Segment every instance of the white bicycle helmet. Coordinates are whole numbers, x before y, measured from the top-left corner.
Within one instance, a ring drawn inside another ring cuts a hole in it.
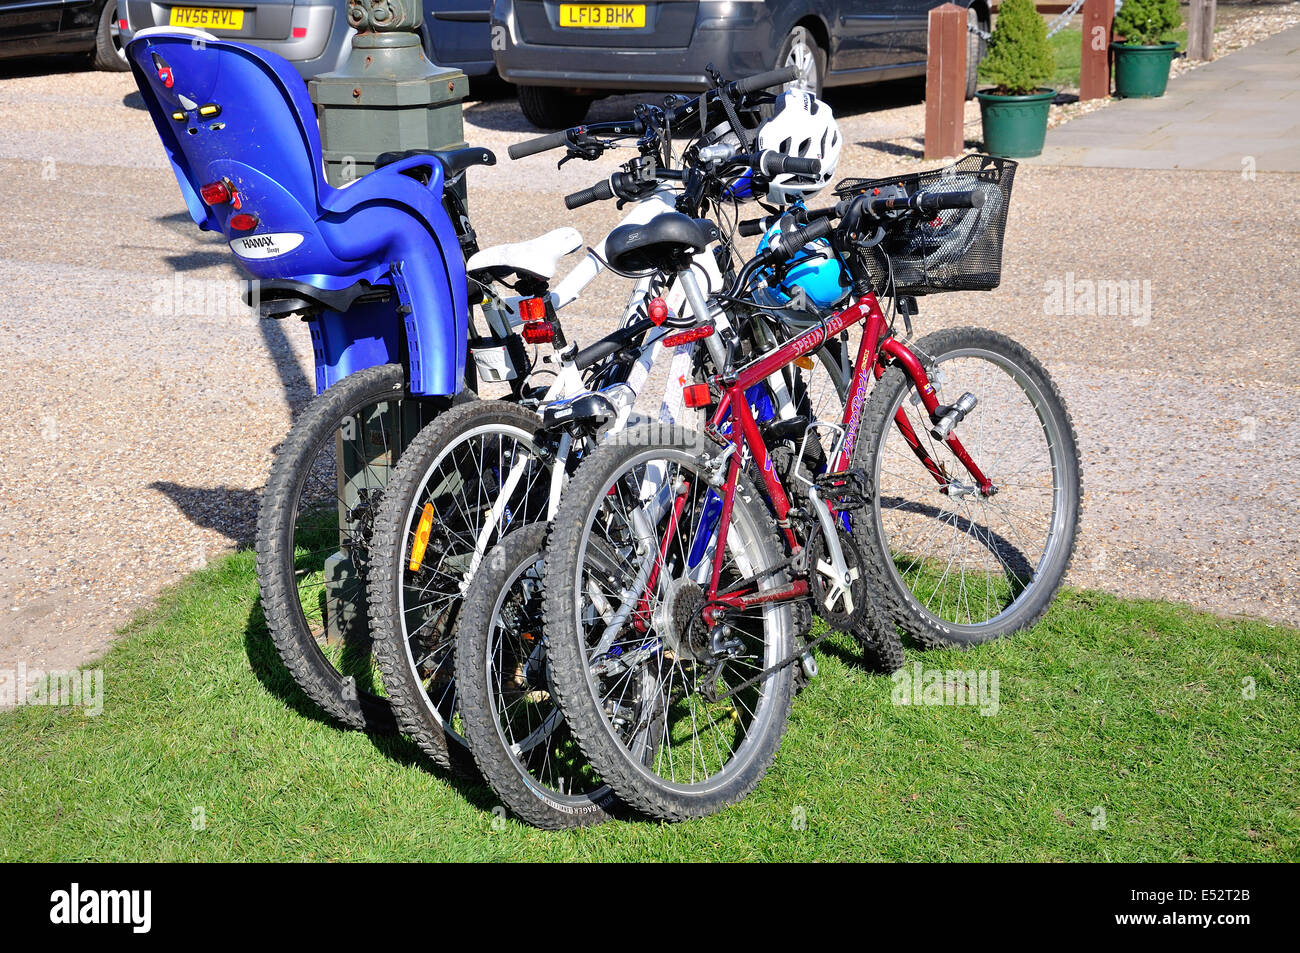
[[[772,202],[783,205],[813,196],[828,184],[834,175],[842,149],[842,141],[838,125],[829,106],[806,91],[789,89],[777,99],[773,116],[759,127],[756,146],[759,150],[773,150],[791,156],[821,159],[821,172],[817,175],[782,174],[774,177],[769,184],[767,196]]]

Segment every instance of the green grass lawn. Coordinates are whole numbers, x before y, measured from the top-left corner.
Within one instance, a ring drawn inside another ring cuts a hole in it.
[[[1069,26],[1049,38],[1055,59],[1056,71],[1046,85],[1058,89],[1078,89],[1080,80],[1082,45],[1081,27]],[[1179,49],[1186,49],[1187,27],[1182,27],[1170,34],[1169,39],[1179,42]],[[979,72],[981,81],[989,81],[982,63]]]
[[[583,831],[549,834],[498,818],[491,790],[429,769],[410,743],[335,730],[294,691],[269,647],[257,602],[252,553],[242,553],[215,563],[166,595],[104,660],[106,707],[96,718],[71,709],[28,707],[0,715],[0,860],[449,859],[680,859],[1299,860],[1300,633],[1257,621],[1223,619],[1164,604],[1122,601],[1096,593],[1068,593],[1035,631],[969,652],[915,653],[927,668],[997,670],[1001,709],[991,718],[972,708],[891,705],[891,679],[864,674],[846,645],[826,643],[821,676],[797,699],[789,732],[772,771],[750,798],[719,816],[677,826],[625,821]],[[1255,698],[1242,697],[1246,678],[1254,679]],[[207,823],[195,830],[198,807]]]

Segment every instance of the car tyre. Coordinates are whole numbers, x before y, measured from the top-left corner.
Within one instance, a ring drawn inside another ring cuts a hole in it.
[[[965,97],[968,100],[975,98],[978,82],[978,67],[987,50],[987,41],[973,30],[978,29],[988,33],[989,24],[974,7],[967,7],[967,71]]]
[[[518,86],[517,97],[524,116],[535,126],[544,130],[566,129],[579,124],[585,119],[594,98],[587,96],[572,94],[558,88],[548,87]]]
[[[806,90],[818,98],[822,95],[827,63],[827,55],[808,28],[801,26],[795,26],[786,37],[779,51],[775,68],[779,69],[786,66],[794,66],[800,70],[800,79],[788,85],[786,89],[797,88]]]
[[[93,57],[93,64],[96,69],[107,71],[127,71],[129,67],[121,42],[118,24],[118,0],[107,0],[100,14]]]

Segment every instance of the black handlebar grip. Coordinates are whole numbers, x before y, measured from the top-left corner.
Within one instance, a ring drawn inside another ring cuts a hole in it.
[[[767,226],[767,220],[763,218],[741,221],[737,227],[738,233],[744,237],[752,237],[763,234],[766,230]]]
[[[787,67],[781,69],[769,71],[736,81],[733,87],[736,93],[741,95],[767,88],[784,85],[798,79],[799,71],[794,67]]]
[[[987,197],[984,185],[978,185],[972,188],[960,190],[941,190],[917,193],[913,199],[913,207],[924,213],[930,214],[945,209],[983,208]]]
[[[566,208],[572,210],[593,202],[612,198],[614,193],[609,180],[603,180],[588,188],[568,195],[565,199]]]
[[[567,144],[567,131],[563,130],[552,134],[513,144],[508,147],[508,154],[513,159],[518,159],[557,148]]]
[[[627,343],[615,337],[607,337],[579,351],[574,357],[574,362],[577,369],[581,371],[610,355],[620,350]]]
[[[829,234],[834,229],[830,218],[821,218],[804,227],[796,230],[781,238],[771,246],[765,257],[768,264],[775,264],[788,259],[806,245]]]
[[[821,159],[790,156],[774,151],[764,151],[760,157],[760,170],[764,175],[771,176],[784,173],[817,175],[821,170]]]

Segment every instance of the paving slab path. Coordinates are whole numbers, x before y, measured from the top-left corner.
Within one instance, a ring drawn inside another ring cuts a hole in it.
[[[1114,168],[1236,171],[1240,173],[1300,172],[1300,27],[1294,27],[1172,79],[1164,98],[1122,100],[1050,131],[1045,151],[1033,164]]]

